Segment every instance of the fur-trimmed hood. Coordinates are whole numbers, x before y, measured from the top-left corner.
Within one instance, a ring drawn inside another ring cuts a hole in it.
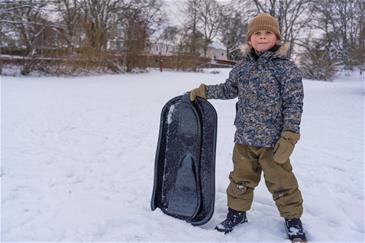
[[[274,53],[273,57],[285,57],[289,54],[288,53],[290,46],[291,45],[287,42],[286,42],[282,44],[281,45],[278,50]],[[243,44],[240,48],[243,57],[249,56],[247,55],[251,52],[252,48],[253,47],[246,43],[247,44]]]

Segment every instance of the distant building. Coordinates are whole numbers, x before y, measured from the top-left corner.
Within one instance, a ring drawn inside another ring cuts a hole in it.
[[[175,45],[167,42],[158,42],[152,44],[150,50],[150,54],[155,55],[169,56],[174,55],[178,52],[179,48]],[[208,46],[207,53],[205,57],[211,58],[213,60],[227,60],[226,48],[219,42],[214,42]],[[199,50],[201,56],[204,57],[204,54],[203,50]]]
[[[213,60],[227,60],[227,54],[225,46],[221,43],[217,41],[214,42],[208,46],[208,48],[206,56],[207,57],[211,58]],[[203,53],[202,54],[203,56]]]
[[[152,43],[150,49],[150,54],[153,55],[169,56],[174,55],[178,52],[178,48],[177,46],[167,42],[158,42],[156,43]]]

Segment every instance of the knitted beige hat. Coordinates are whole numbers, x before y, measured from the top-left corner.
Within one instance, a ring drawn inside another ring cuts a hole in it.
[[[261,30],[266,30],[271,31],[276,34],[277,37],[280,41],[281,37],[279,29],[279,25],[277,19],[266,13],[261,13],[249,21],[248,26],[246,38],[247,41],[250,40],[251,35],[255,32]]]

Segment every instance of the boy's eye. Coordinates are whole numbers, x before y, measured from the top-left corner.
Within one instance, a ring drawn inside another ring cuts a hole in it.
[[[256,35],[258,36],[263,34],[270,35],[274,33],[270,31],[261,32],[260,30],[259,32],[255,32],[255,36]]]

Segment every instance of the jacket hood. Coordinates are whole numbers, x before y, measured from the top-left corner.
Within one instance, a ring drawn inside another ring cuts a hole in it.
[[[274,53],[273,57],[287,57],[290,45],[288,42],[286,42],[282,44],[278,50]],[[253,47],[249,45],[246,43],[247,44],[243,44],[240,48],[241,52],[243,56],[243,57],[247,57],[251,51]]]

